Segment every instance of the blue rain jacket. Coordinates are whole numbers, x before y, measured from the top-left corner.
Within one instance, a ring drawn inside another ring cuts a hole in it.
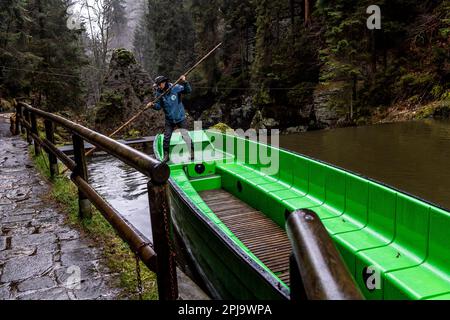
[[[186,119],[185,111],[184,106],[182,102],[182,94],[190,94],[192,91],[191,85],[187,82],[181,85],[175,85],[169,84],[171,90],[155,104],[154,109],[158,111],[163,109],[166,118],[166,122],[172,124],[176,124],[180,123]],[[158,89],[157,92],[157,96],[161,95],[166,91]]]

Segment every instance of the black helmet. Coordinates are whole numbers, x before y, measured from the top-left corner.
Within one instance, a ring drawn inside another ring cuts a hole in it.
[[[158,76],[155,80],[155,84],[158,85],[164,82],[168,82],[169,80],[170,79],[164,76]]]

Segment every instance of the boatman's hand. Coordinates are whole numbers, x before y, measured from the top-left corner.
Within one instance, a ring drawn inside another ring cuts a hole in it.
[[[180,81],[183,83],[187,82],[186,81],[186,77],[187,76],[183,75],[180,77]]]
[[[153,102],[149,102],[146,107],[148,109],[150,109],[154,107],[154,103]]]

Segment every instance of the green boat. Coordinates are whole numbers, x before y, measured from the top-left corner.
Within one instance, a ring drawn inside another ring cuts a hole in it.
[[[169,191],[172,221],[178,257],[184,257],[181,263],[202,282],[203,286],[214,299],[290,299],[289,259],[291,248],[285,229],[286,213],[309,208],[319,216],[360,290],[367,299],[403,300],[408,299],[419,300],[450,299],[450,214],[447,210],[383,184],[323,162],[235,135],[209,131],[197,131],[190,134],[200,160],[190,161],[184,157],[186,145],[179,134],[174,134],[171,143],[171,175]],[[163,136],[157,136],[154,147],[156,157],[162,158]],[[275,155],[279,162],[277,170],[270,168],[267,158]]]

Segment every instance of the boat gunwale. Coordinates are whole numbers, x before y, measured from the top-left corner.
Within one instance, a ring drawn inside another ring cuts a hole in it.
[[[359,178],[362,178],[370,182],[378,184],[381,186],[391,189],[396,192],[403,194],[417,200],[424,202],[425,204],[433,206],[450,214],[450,208],[447,208],[441,205],[425,199],[406,191],[375,179],[376,178],[371,178],[361,173],[356,172],[339,166],[335,164],[332,164],[322,160],[294,151],[278,146],[273,146],[262,142],[254,141],[258,143],[267,147],[272,147],[277,148],[282,151],[286,152],[295,156],[299,156],[328,166],[345,172],[353,175]],[[235,136],[242,139],[250,140],[248,137]],[[213,132],[213,130],[203,130],[209,132]],[[219,133],[223,135],[228,135],[223,133]]]

